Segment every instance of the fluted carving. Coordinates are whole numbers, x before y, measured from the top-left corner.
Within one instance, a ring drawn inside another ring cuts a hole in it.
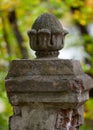
[[[46,13],[42,15],[38,18],[37,19],[33,25],[31,30],[27,32],[29,33],[28,34],[30,39],[30,46],[34,51],[35,49],[37,57],[52,57],[50,56],[54,57],[57,57],[58,55],[58,50],[61,50],[63,48],[64,44],[64,38],[67,33],[67,31],[65,31],[62,27],[62,26],[58,20],[53,15]],[[47,17],[47,21],[46,18],[44,21],[44,17],[45,18]],[[50,22],[53,21],[53,23]],[[43,20],[42,18],[43,16]],[[38,25],[39,23],[39,27]]]

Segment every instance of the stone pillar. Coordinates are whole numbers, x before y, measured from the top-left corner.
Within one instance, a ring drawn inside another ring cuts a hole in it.
[[[36,19],[35,23],[33,24],[32,28],[28,33],[30,40],[30,45],[32,49],[36,51],[37,58],[34,60],[13,60],[10,66],[10,69],[6,78],[5,83],[7,94],[10,102],[13,107],[14,113],[12,117],[10,117],[9,124],[9,130],[78,130],[79,126],[83,124],[83,104],[88,100],[89,96],[89,91],[93,86],[93,80],[87,75],[82,71],[79,61],[75,60],[65,60],[57,58],[58,54],[58,50],[62,49],[64,45],[64,38],[67,33],[63,28],[61,24],[56,17],[50,14],[45,13]]]

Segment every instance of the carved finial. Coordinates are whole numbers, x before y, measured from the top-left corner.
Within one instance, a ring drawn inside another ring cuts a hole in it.
[[[37,18],[33,25],[31,30],[27,32],[29,33],[28,34],[30,39],[30,45],[32,49],[36,51],[36,54],[37,58],[48,57],[57,57],[59,53],[58,50],[61,50],[63,48],[64,44],[64,38],[65,36],[68,32],[64,30],[61,24],[56,17],[51,14],[45,13],[43,14]]]

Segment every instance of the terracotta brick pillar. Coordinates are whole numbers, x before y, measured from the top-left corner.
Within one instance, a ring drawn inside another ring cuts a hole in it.
[[[5,81],[6,89],[8,97],[10,102],[13,107],[14,113],[12,117],[10,117],[9,124],[9,130],[78,130],[79,126],[83,124],[83,104],[88,100],[89,96],[89,91],[93,86],[93,80],[87,75],[82,71],[79,61],[75,60],[65,60],[57,58],[58,54],[58,50],[62,49],[64,45],[64,38],[67,33],[63,28],[61,24],[56,17],[50,14],[45,13],[36,19],[35,23],[33,24],[32,28],[28,33],[30,40],[30,45],[32,49],[36,51],[37,58],[33,60],[16,60],[12,61],[8,74]]]

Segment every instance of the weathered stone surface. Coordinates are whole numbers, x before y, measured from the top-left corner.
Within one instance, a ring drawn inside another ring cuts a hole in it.
[[[80,61],[74,60],[70,60],[54,59],[37,59],[35,60],[16,60],[12,61],[11,66],[10,64],[10,69],[8,73],[7,78],[14,77],[26,76],[39,75],[75,75],[80,74],[78,75],[84,74],[84,73],[81,68],[81,66],[79,62]]]
[[[56,75],[58,76],[53,75],[51,76],[43,76],[40,75],[36,76],[30,76],[24,77],[26,76],[20,77],[12,77],[8,79],[6,79],[6,86],[7,92],[11,93],[12,92],[17,92],[17,91],[22,93],[23,92],[24,94],[24,90],[26,92],[66,92],[81,93],[86,90],[91,89],[93,82],[91,78],[86,75],[69,76],[59,75],[61,76]],[[88,79],[88,80],[85,79],[89,78]],[[20,87],[17,87],[18,86]]]
[[[20,60],[14,61],[13,61],[11,65],[10,70],[7,77],[6,78],[6,89],[9,96],[9,100],[11,104],[15,106],[27,105],[31,105],[35,102],[45,105],[47,107],[52,106],[67,109],[69,108],[74,109],[74,107],[77,108],[87,100],[88,100],[89,96],[88,94],[88,90],[92,88],[93,84],[93,80],[82,71],[80,64],[78,61],[69,60],[53,59],[52,60],[48,59],[42,60],[43,59],[35,60],[24,60],[18,61]]]
[[[63,30],[63,29],[62,25],[54,15],[47,13],[45,13],[43,14],[37,18],[33,25],[32,24],[32,29],[36,29],[37,31],[41,29],[47,29],[51,32],[54,33],[58,32],[62,32]]]
[[[34,106],[35,105],[31,106],[22,106],[21,109],[21,115],[16,115],[16,114],[12,117],[10,118],[10,122],[11,124],[10,129],[15,130],[56,130],[58,129],[63,130],[67,130],[73,127],[75,130],[75,127],[77,127],[82,124],[83,124],[83,120],[82,116],[83,110],[83,106],[82,106],[78,109],[61,109],[60,107],[60,109],[53,107],[55,108],[45,108],[45,106],[37,104]]]
[[[46,105],[47,103],[49,107],[50,106],[53,104],[53,105],[57,105],[58,108],[58,106],[64,108],[66,108],[64,109],[71,107],[69,108],[79,107],[79,105],[84,103],[84,102],[88,100],[89,97],[88,92],[85,92],[81,94],[77,93],[61,93],[63,92],[57,93],[47,93],[49,92],[45,93],[44,92],[40,93],[36,92],[37,93],[24,93],[26,94],[20,93],[12,93],[8,95],[10,95],[9,98],[11,104],[14,105],[30,105],[34,102],[45,104]]]
[[[6,88],[8,93],[17,92],[24,93],[24,91],[27,92],[65,92],[82,93],[82,92],[92,88],[93,84],[93,81],[88,75],[84,74],[78,61],[68,60],[63,60],[59,59],[54,60],[50,60],[46,59],[48,60],[29,60],[13,61],[11,65],[10,70],[7,77],[6,78]]]
[[[37,59],[35,60],[17,60],[12,62],[9,72],[6,78],[6,88],[10,103],[14,106],[14,116],[10,118],[10,130],[58,130],[56,129],[63,130],[78,130],[78,128],[82,123],[83,125],[83,113],[82,115],[83,107],[81,110],[81,107],[84,103],[89,97],[88,90],[92,88],[93,86],[93,80],[87,75],[82,71],[80,64],[78,61],[69,60],[53,59]]]
[[[30,31],[28,31],[28,35],[30,40],[30,45],[32,49],[36,51],[36,56],[40,58],[41,57],[57,57],[59,53],[58,54],[58,50],[62,49],[64,45],[64,38],[67,33],[68,32],[64,30],[61,24],[56,17],[51,14],[48,13],[44,13],[44,14],[37,18]]]
[[[25,105],[30,105],[34,103],[32,102],[37,102],[41,104],[41,103],[45,105],[48,104],[48,106],[54,105],[57,104],[57,107],[62,108],[68,109],[69,107],[74,109],[74,107],[77,107],[78,108],[80,104],[83,104],[87,99],[88,101],[89,96],[87,91],[92,88],[93,84],[93,80],[83,72],[80,65],[78,61],[68,60],[64,60],[58,59],[54,60],[46,59],[45,60],[39,59],[36,60],[24,60],[18,61],[20,60],[14,61],[13,61],[11,65],[10,70],[7,77],[6,78],[6,86],[7,92],[9,96],[10,103],[13,105],[18,105],[16,106]],[[15,65],[15,69],[14,67]]]

